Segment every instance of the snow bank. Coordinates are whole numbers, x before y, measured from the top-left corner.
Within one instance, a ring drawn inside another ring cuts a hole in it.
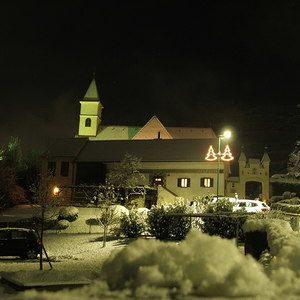
[[[253,220],[248,219],[245,223],[243,228],[244,232],[255,231],[257,230],[266,232],[270,251],[273,256],[268,271],[269,278],[275,283],[278,288],[278,293],[285,294],[285,298],[292,295],[296,295],[300,293],[300,233],[292,231],[290,224],[286,221],[277,219]]]
[[[178,294],[194,294],[204,296],[251,296],[263,294],[269,289],[272,284],[262,270],[260,265],[250,256],[245,256],[239,252],[233,241],[222,239],[218,237],[213,237],[203,234],[198,231],[192,231],[182,243],[178,244],[171,242],[163,242],[156,240],[138,240],[114,255],[103,265],[102,272],[102,279],[107,281],[109,286],[113,289],[124,290],[122,289],[129,288],[137,293],[142,289],[154,287],[172,291],[176,290]]]
[[[260,296],[264,299],[269,299],[268,295],[272,295],[273,285],[264,272],[261,265],[250,256],[245,256],[238,250],[233,241],[210,236],[197,231],[191,231],[185,240],[179,243],[173,242],[163,242],[153,239],[140,239],[135,241],[113,254],[103,265],[101,279],[96,281],[89,285],[75,290],[64,290],[53,293],[49,292],[39,292],[35,290],[30,290],[14,296],[12,300],[50,300],[105,299],[187,299],[191,296],[196,299],[200,297],[247,297]]]

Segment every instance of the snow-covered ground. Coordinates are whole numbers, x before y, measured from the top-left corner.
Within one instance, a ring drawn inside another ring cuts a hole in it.
[[[17,300],[44,300],[123,299],[249,299],[263,300],[284,299],[290,300],[300,299],[300,233],[292,231],[288,223],[280,220],[252,220],[244,226],[245,231],[253,231],[258,230],[267,232],[272,258],[267,268],[237,248],[234,241],[209,236],[198,231],[192,231],[183,242],[162,242],[155,239],[143,238],[135,240],[119,239],[108,241],[106,248],[102,247],[102,233],[82,234],[74,234],[70,228],[68,233],[47,233],[45,239],[45,246],[53,262],[54,269],[49,272],[49,268],[45,262],[45,271],[38,271],[38,261],[26,261],[6,259],[0,260],[0,270],[8,272],[19,271],[17,275],[26,281],[44,279],[51,281],[59,280],[94,279],[89,285],[74,289],[67,289],[54,292],[30,290],[13,295],[8,299]],[[8,296],[3,289],[3,298]]]

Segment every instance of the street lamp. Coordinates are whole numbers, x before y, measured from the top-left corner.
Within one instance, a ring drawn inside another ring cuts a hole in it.
[[[219,193],[219,186],[220,166],[220,161],[230,161],[234,159],[229,147],[228,144],[227,144],[223,153],[221,151],[221,140],[224,139],[229,139],[231,136],[231,131],[227,130],[224,133],[218,136],[218,151],[216,154],[215,152],[212,145],[210,145],[208,152],[205,158],[205,160],[209,161],[213,161],[217,160],[218,164],[217,165],[217,199],[218,201]]]

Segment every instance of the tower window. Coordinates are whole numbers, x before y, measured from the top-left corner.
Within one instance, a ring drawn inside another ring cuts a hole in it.
[[[201,178],[200,181],[200,186],[203,187],[212,187],[213,185],[213,178]]]
[[[183,188],[185,188],[190,187],[190,178],[178,178],[177,186]]]
[[[91,127],[91,119],[89,118],[88,117],[85,121],[85,127]]]

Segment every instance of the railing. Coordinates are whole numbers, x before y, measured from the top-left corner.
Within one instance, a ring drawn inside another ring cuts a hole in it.
[[[236,225],[235,234],[236,242],[238,245],[239,237],[239,224],[238,219],[243,217],[255,214],[256,213],[244,212],[221,212],[219,213],[187,213],[189,214],[181,213],[172,213],[168,214],[168,216],[179,217],[185,217],[190,218],[190,228],[192,228],[192,218],[203,218],[222,217],[233,217],[233,215],[236,219]]]
[[[221,212],[219,213],[190,213],[186,214],[182,213],[176,213],[168,214],[168,216],[179,217],[185,217],[190,218],[190,228],[192,228],[192,218],[203,218],[222,217],[235,217],[236,219],[236,243],[238,243],[239,231],[239,225],[238,218],[241,218],[247,216],[257,214],[253,212]],[[287,216],[289,219],[289,221],[293,230],[299,232],[300,230],[300,214],[292,213],[290,213],[282,211],[283,215]]]
[[[282,212],[283,214],[289,217],[290,217],[290,224],[293,230],[294,231],[295,231],[299,232],[300,230],[300,214],[295,213],[291,213],[283,211]]]

